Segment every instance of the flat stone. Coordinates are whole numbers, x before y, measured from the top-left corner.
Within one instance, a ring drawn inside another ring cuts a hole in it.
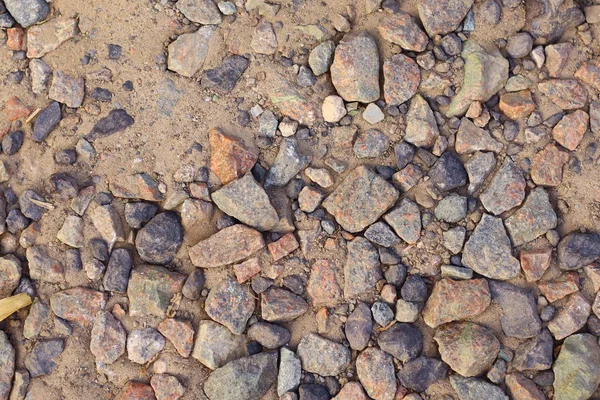
[[[267,231],[271,229],[279,223],[279,218],[275,209],[272,205],[267,194],[262,187],[258,184],[250,173],[242,177],[231,182],[220,189],[212,193],[212,198],[214,202],[222,211],[243,223],[262,231]]]
[[[84,246],[83,225],[83,219],[77,216],[67,216],[65,219],[61,228],[57,234],[57,239],[63,243],[69,246],[76,248],[80,248]]]
[[[413,202],[407,198],[403,198],[400,202],[394,209],[384,216],[385,221],[390,225],[401,239],[410,244],[414,244],[419,240],[421,232],[421,217],[419,207]]]
[[[269,252],[275,262],[276,262],[290,254],[300,247],[300,246],[293,232],[291,232],[286,234],[276,241],[272,242],[267,245]]]
[[[558,246],[558,255],[559,267],[563,270],[575,270],[590,264],[600,256],[600,235],[596,233],[579,233],[575,232],[564,237],[560,242]]]
[[[287,392],[294,392],[300,384],[302,372],[301,369],[301,362],[294,352],[285,347],[282,347],[280,353],[280,361],[277,385],[277,392],[280,397]]]
[[[164,196],[158,189],[158,183],[149,175],[145,173],[137,173],[139,174],[127,175],[122,175],[112,178],[109,183],[111,193],[116,197],[128,199],[135,199],[151,201],[160,201],[164,200]]]
[[[294,320],[304,314],[308,309],[308,304],[300,297],[289,291],[282,289],[273,287],[261,294],[261,307],[262,317],[265,321],[274,322],[286,322]]]
[[[10,14],[23,28],[27,28],[44,20],[48,15],[50,11],[48,3],[44,0],[7,0],[3,2]]]
[[[536,105],[531,96],[531,92],[528,90],[523,90],[517,92],[505,93],[500,96],[500,101],[499,106],[501,111],[509,118],[513,120],[517,120],[526,118],[536,109]]]
[[[98,291],[81,287],[76,287],[54,293],[50,297],[50,305],[55,315],[68,321],[77,323],[86,326],[92,325],[95,321],[96,315],[99,311],[103,310],[106,304],[106,300],[104,294]]]
[[[503,332],[508,336],[524,339],[533,337],[539,334],[541,327],[541,322],[538,314],[535,300],[532,291],[522,289],[516,286],[504,282],[490,281],[490,289],[494,302],[498,303],[502,311],[502,315],[500,320]]]
[[[369,103],[377,100],[380,96],[379,79],[379,55],[376,42],[366,31],[355,35],[346,35],[342,41],[337,45],[333,63],[330,69],[332,82],[336,89],[339,95],[347,101],[356,101],[364,103]]]
[[[435,216],[438,220],[453,223],[460,221],[466,217],[467,209],[467,198],[456,194],[450,194],[439,201],[439,202],[434,211]]]
[[[520,259],[521,267],[528,282],[538,281],[549,267],[552,259],[552,248],[545,248],[547,249],[533,250],[522,250],[520,254]]]
[[[164,374],[157,374],[152,376],[150,382],[155,394],[158,399],[173,400],[177,400],[182,397],[185,392],[185,388],[179,381],[175,376]]]
[[[437,160],[429,172],[429,176],[432,183],[441,191],[450,191],[465,185],[467,181],[467,173],[461,161],[452,153],[447,151]]]
[[[547,97],[560,108],[564,110],[572,110],[584,107],[586,105],[588,96],[585,87],[575,79],[550,79],[538,83],[538,90]]]
[[[577,291],[577,293],[570,295],[557,314],[548,324],[548,328],[552,333],[556,340],[561,340],[576,332],[584,326],[591,312],[591,306],[581,293]]]
[[[505,220],[505,225],[514,246],[519,246],[529,242],[555,228],[557,224],[557,217],[550,203],[548,193],[542,188],[537,188],[530,192],[522,207]]]
[[[77,108],[82,105],[85,93],[85,82],[83,77],[74,77],[66,74],[62,71],[56,70],[53,73],[53,77],[48,96],[51,99],[64,104],[68,107],[73,108]]]
[[[380,333],[377,342],[380,348],[384,351],[390,354],[396,359],[404,363],[414,359],[420,356],[423,350],[424,343],[422,333],[415,325],[407,323],[397,323],[390,328]]]
[[[148,362],[164,348],[165,343],[165,339],[156,329],[148,327],[143,329],[135,330],[131,331],[127,339],[127,352],[129,360],[138,364],[145,364]]]
[[[204,391],[210,400],[218,400],[222,399],[235,400],[251,400],[261,398],[276,381],[278,373],[277,362],[277,353],[271,352],[266,353],[261,353],[235,360],[212,372],[204,384]]]
[[[311,69],[314,75],[319,76],[327,72],[332,64],[335,48],[335,43],[331,40],[327,40],[314,48],[310,51],[308,62]]]
[[[126,383],[115,400],[156,400],[155,394],[151,386],[143,383],[130,381]]]
[[[388,60],[384,61],[383,67],[384,85],[384,97],[387,104],[391,106],[397,106],[402,104],[409,100],[414,96],[418,89],[421,79],[420,71],[418,66],[414,60],[402,54],[396,54]]]
[[[369,341],[373,326],[370,307],[365,302],[359,302],[353,312],[348,317],[345,324],[345,334],[350,346],[354,350],[363,350],[367,345]]]
[[[350,279],[345,279],[344,286],[344,298],[349,299],[374,293],[376,283],[383,278],[380,268],[379,256],[375,247],[367,240],[361,237],[358,237],[348,243],[348,250],[346,262],[344,269],[344,276],[354,278]]]
[[[512,364],[516,370],[521,371],[535,370],[540,371],[547,370],[551,368],[553,360],[553,353],[554,345],[552,336],[547,329],[542,329],[541,333],[537,336],[530,339],[524,342],[516,349],[514,358]]]
[[[406,388],[419,392],[424,392],[434,383],[445,378],[448,370],[447,366],[441,361],[437,359],[422,356],[408,362],[400,369],[397,375],[400,382]]]
[[[473,0],[446,0],[442,1],[429,0],[418,3],[418,10],[419,16],[429,36],[432,37],[438,34],[444,35],[453,31],[458,27],[467,14],[473,4]]]
[[[417,23],[411,15],[403,11],[398,12],[383,19],[378,28],[379,33],[384,39],[401,47],[406,50],[420,52],[426,49],[429,39],[421,29]]]
[[[302,362],[302,366],[305,371],[310,372],[324,376],[335,376],[346,370],[350,363],[351,359],[351,350],[340,344],[321,337],[314,333],[310,333],[302,337],[297,349],[297,353]]]
[[[25,359],[25,366],[29,372],[32,378],[51,374],[57,366],[57,360],[64,350],[64,339],[50,339],[46,340],[38,341]]]
[[[495,168],[496,164],[496,161],[493,153],[477,152],[465,163],[465,168],[469,178],[468,192],[471,194],[477,192],[487,178]]]
[[[264,347],[268,349],[276,349],[283,346],[289,342],[291,338],[290,332],[285,328],[278,325],[265,322],[256,322],[248,330],[247,335],[248,339],[259,343]]]
[[[509,397],[504,393],[502,389],[497,386],[483,380],[475,378],[465,378],[458,375],[452,375],[450,378],[450,383],[458,396],[459,400],[477,400],[481,399],[496,400],[509,400]]]
[[[332,260],[320,259],[314,262],[312,266],[310,276],[306,288],[308,294],[312,304],[315,308],[324,306],[329,307],[338,305],[342,299],[342,290],[338,282],[336,275],[337,266]]]
[[[574,151],[582,140],[584,135],[588,128],[589,116],[585,111],[577,110],[572,113],[565,115],[552,130],[552,136],[558,143],[569,150]]]
[[[225,228],[203,241],[188,249],[189,256],[193,264],[198,267],[207,268],[218,267],[231,264],[245,259],[249,257],[265,246],[264,240],[260,232],[241,224],[238,224]]]
[[[243,335],[236,335],[224,326],[209,320],[203,320],[199,323],[193,348],[192,357],[197,360],[209,369],[214,370],[221,367],[229,362],[245,356],[246,355],[245,346],[245,340]]]
[[[173,42],[168,47],[168,59],[167,61],[168,69],[186,77],[191,77],[197,73],[203,66],[208,53],[210,41],[216,30],[216,27],[207,25],[202,27],[195,32],[181,35]]]
[[[438,344],[442,360],[447,364],[456,372],[465,377],[469,377],[476,376],[485,372],[491,367],[500,349],[500,343],[490,330],[480,325],[469,322],[456,322],[439,327],[434,337],[435,340]]]
[[[50,313],[50,309],[48,305],[36,298],[33,302],[23,326],[23,336],[27,339],[33,339],[37,337],[41,332],[49,318]]]
[[[248,59],[239,55],[232,55],[225,58],[221,64],[218,67],[204,71],[201,82],[202,86],[216,91],[219,93],[225,94],[230,92],[235,88],[236,84],[248,67],[250,63]]]
[[[251,46],[254,51],[259,54],[270,55],[275,54],[277,50],[278,46],[277,38],[271,23],[263,19],[256,27],[252,36]]]
[[[568,337],[564,342],[559,354],[553,367],[554,377],[554,399],[559,400],[583,400],[589,398],[593,395],[600,383],[600,348],[595,337],[589,334],[579,334]]]
[[[29,269],[29,274],[32,279],[53,283],[58,283],[64,281],[64,266],[60,261],[50,256],[47,246],[34,246],[27,248],[26,253]]]
[[[343,386],[338,394],[331,400],[368,400],[368,398],[364,391],[362,386],[359,382],[351,381]]]
[[[171,318],[167,318],[158,325],[157,329],[163,336],[171,342],[176,350],[182,357],[186,358],[190,356],[194,342],[194,329],[190,321]]]
[[[121,322],[114,317],[110,312],[103,311],[99,311],[96,316],[91,332],[90,349],[97,362],[108,364],[114,363],[119,357],[125,353],[126,343],[126,338],[127,334]]]
[[[493,177],[487,188],[483,192],[480,197],[482,203],[488,212],[498,215],[515,207],[521,204],[525,197],[525,189],[526,183],[521,171],[508,156],[503,164]]]
[[[247,322],[254,310],[254,300],[247,286],[240,285],[237,281],[231,278],[227,278],[209,292],[205,305],[205,310],[209,317],[225,326],[235,334],[240,334],[244,332]]]
[[[491,301],[490,292],[487,280],[483,279],[476,279],[460,281],[456,281],[452,279],[442,279],[436,283],[428,300],[423,311],[423,318],[426,324],[432,328],[435,328],[448,322],[457,321],[477,316],[484,312],[490,304]]]
[[[400,243],[400,240],[388,225],[383,222],[377,222],[371,226],[364,232],[364,237],[368,239],[375,244],[385,247],[392,247]]]
[[[552,143],[550,143],[534,156],[532,161],[530,174],[533,181],[537,185],[553,187],[560,185],[562,182],[564,165],[569,161],[569,155],[567,152],[560,150],[557,146]]]
[[[480,151],[490,151],[498,153],[502,150],[503,146],[501,143],[492,138],[488,131],[478,127],[467,118],[462,118],[460,126],[456,136],[455,149],[458,154],[473,153]]]
[[[290,137],[282,140],[277,157],[269,169],[266,179],[266,186],[284,186],[301,171],[306,168],[312,159],[311,154],[304,154],[299,150],[297,139]]]
[[[188,20],[204,25],[211,25],[220,24],[222,21],[222,16],[217,6],[213,0],[183,0],[178,2],[177,3],[177,8]]]
[[[54,129],[59,123],[61,119],[61,110],[60,105],[57,101],[52,102],[45,108],[39,113],[35,121],[34,126],[32,137],[34,141],[39,142],[45,140],[48,136]]]
[[[132,126],[135,122],[134,118],[123,109],[115,109],[110,111],[108,115],[100,119],[93,127],[90,132],[86,135],[86,139],[93,141],[98,138],[106,137],[122,131]]]
[[[381,350],[372,347],[361,352],[356,361],[356,367],[357,375],[361,383],[370,397],[379,400],[393,400],[396,393],[396,380],[394,364],[391,356],[387,353]]]
[[[310,124],[314,123],[318,115],[318,110],[317,103],[313,101],[310,97],[306,96],[299,90],[295,87],[285,78],[279,74],[275,74],[273,78],[273,86],[269,96],[271,103],[277,107],[281,114],[302,124]]]
[[[350,232],[358,232],[373,223],[395,203],[399,195],[397,190],[380,176],[368,167],[361,165],[350,172],[344,180],[323,203],[324,208],[335,217],[337,222],[345,229]]]
[[[436,139],[439,135],[439,131],[435,117],[428,103],[422,96],[418,94],[412,97],[407,115],[407,124],[405,132],[404,140],[417,146],[422,147],[432,147]]]
[[[184,283],[185,276],[178,273],[172,272],[161,266],[145,265],[135,267],[132,271],[127,290],[127,294],[130,301],[129,315],[135,317],[153,315],[158,317],[165,318],[167,309],[171,300],[176,293],[180,292]]]
[[[40,58],[46,54],[58,48],[64,42],[74,37],[77,33],[77,27],[78,23],[77,19],[70,19],[59,17],[46,22],[40,25],[36,25],[27,30],[27,58]]]

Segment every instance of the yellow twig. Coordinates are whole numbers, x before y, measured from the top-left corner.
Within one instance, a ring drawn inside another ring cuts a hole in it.
[[[6,298],[0,300],[0,321],[2,321],[15,312],[31,304],[32,300],[28,294],[24,293],[19,293],[19,294]]]

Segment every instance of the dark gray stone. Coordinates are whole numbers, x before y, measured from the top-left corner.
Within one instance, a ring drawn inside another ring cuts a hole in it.
[[[134,124],[135,120],[123,109],[114,109],[109,112],[108,116],[101,119],[96,123],[90,132],[85,138],[88,140],[92,141],[99,137],[106,137],[126,129]]]
[[[141,228],[144,224],[152,219],[156,214],[158,210],[158,205],[150,203],[142,202],[130,202],[125,205],[125,217],[126,221],[131,228],[137,229]]]
[[[45,140],[52,131],[59,123],[61,119],[61,108],[59,102],[53,101],[44,109],[39,113],[35,121],[34,126],[33,133],[32,137],[34,141],[39,142]]]
[[[136,248],[141,258],[145,261],[155,264],[166,264],[172,261],[175,257],[182,243],[183,237],[183,229],[178,215],[173,212],[165,212],[157,215],[140,230],[136,237]]]
[[[19,151],[23,143],[24,135],[22,131],[14,131],[7,134],[2,141],[2,151],[7,155],[13,155]]]
[[[559,267],[564,270],[575,270],[590,264],[600,256],[600,234],[594,233],[571,233],[562,239],[558,246],[558,253]]]
[[[201,293],[204,287],[205,281],[204,271],[199,268],[190,273],[183,286],[182,291],[183,296],[191,300],[199,300],[201,296]]]
[[[201,85],[207,88],[212,89],[220,93],[229,93],[235,86],[238,81],[250,64],[249,60],[244,57],[237,55],[232,55],[225,58],[220,66],[205,71],[202,76]]]
[[[450,382],[458,396],[459,400],[479,400],[483,399],[490,400],[509,400],[509,397],[504,393],[502,389],[497,386],[483,380],[475,378],[465,378],[458,375],[452,375],[450,378]]]
[[[378,340],[378,344],[380,348],[402,362],[405,363],[420,356],[423,350],[423,335],[415,325],[406,323],[397,323],[387,330],[380,333]]]
[[[331,397],[326,387],[322,385],[318,384],[304,384],[299,387],[299,392],[300,400],[329,400]]]
[[[412,161],[414,157],[415,151],[414,147],[408,143],[404,141],[395,144],[394,149],[396,164],[399,170],[404,168]]]
[[[24,28],[26,28],[42,21],[47,17],[50,11],[48,3],[44,0],[5,0],[4,2],[7,9],[15,20]]]
[[[504,332],[507,336],[515,337],[523,339],[534,337],[540,332],[541,326],[541,322],[538,314],[535,300],[532,291],[526,290],[505,282],[490,281],[489,284],[493,301],[497,302],[502,310],[501,325]]]
[[[400,243],[400,239],[399,239],[388,225],[383,222],[377,222],[372,225],[365,231],[364,236],[372,242],[378,245],[385,247],[392,247]]]
[[[453,154],[449,152],[445,152],[435,163],[429,173],[430,180],[440,191],[447,191],[455,189],[465,185],[467,182],[467,173],[461,161]]]
[[[547,370],[551,368],[553,360],[553,349],[554,345],[552,335],[548,329],[543,329],[539,335],[524,342],[516,349],[514,358],[511,365],[518,371],[537,370],[538,371]]]
[[[32,199],[37,201],[46,202],[44,198],[34,191],[32,190],[25,190],[19,197],[19,203],[20,209],[24,216],[31,219],[35,221],[41,221],[42,216],[49,210],[34,203]]]
[[[414,302],[423,302],[427,300],[428,295],[427,286],[424,280],[421,276],[417,275],[410,275],[406,280],[403,285],[401,291],[401,295],[404,300]]]
[[[431,384],[446,377],[448,369],[444,363],[437,359],[426,357],[420,357],[406,363],[400,370],[397,375],[402,385],[409,389],[419,392],[423,392],[427,390]]]
[[[64,350],[64,343],[63,339],[51,339],[49,340],[44,340],[37,342],[29,354],[25,359],[25,365],[29,372],[32,378],[35,377],[51,374],[57,366],[57,358],[61,355]]]
[[[353,312],[348,317],[345,324],[345,333],[351,348],[355,350],[363,350],[367,345],[369,341],[373,326],[370,307],[365,302],[359,302]]]
[[[126,293],[130,272],[133,265],[133,260],[131,254],[127,249],[115,249],[112,253],[103,279],[104,289],[113,292]]]

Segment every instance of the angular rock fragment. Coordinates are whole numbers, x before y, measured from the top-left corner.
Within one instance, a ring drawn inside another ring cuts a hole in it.
[[[127,339],[127,353],[130,361],[140,364],[145,364],[149,361],[164,348],[165,342],[165,338],[155,329],[150,327],[131,331]]]
[[[530,174],[533,181],[537,185],[554,187],[561,184],[563,175],[563,167],[569,160],[569,155],[566,151],[561,151],[557,146],[552,143],[550,143],[533,157]]]
[[[423,350],[423,336],[419,329],[414,325],[406,323],[399,323],[394,325],[380,334],[377,342],[380,348],[402,362],[405,363],[420,356]]]
[[[59,123],[61,119],[61,107],[57,101],[52,102],[38,114],[34,124],[33,134],[32,136],[33,140],[37,142],[41,142],[46,139],[51,132]]]
[[[211,25],[220,24],[222,21],[222,16],[217,6],[213,0],[182,0],[177,2],[177,9],[191,21],[204,25]]]
[[[206,70],[203,74],[201,82],[202,86],[212,89],[220,93],[228,93],[232,91],[236,84],[250,64],[249,60],[247,58],[237,55],[231,55],[224,59],[221,65],[213,69]]]
[[[430,0],[426,0],[418,3],[418,10],[419,16],[428,34],[432,37],[438,34],[446,34],[456,29],[467,14],[473,3],[473,0],[446,0],[440,1]]]
[[[398,206],[384,216],[385,221],[390,225],[401,239],[410,244],[414,244],[419,240],[421,233],[421,218],[420,211],[417,205],[406,197],[400,201]]]
[[[95,322],[96,315],[99,311],[103,310],[106,304],[106,300],[104,294],[98,291],[81,287],[76,287],[54,293],[50,297],[50,305],[55,315],[68,321],[78,323],[87,326],[91,325]]]
[[[9,394],[11,400],[13,399],[11,392],[12,380],[15,373],[15,350],[10,342],[6,333],[2,331],[0,334],[0,398],[9,399]]]
[[[418,89],[421,79],[420,71],[418,66],[414,60],[402,54],[397,54],[384,62],[383,68],[384,84],[384,95],[386,103],[392,106],[397,106],[402,104],[409,100],[414,96]]]
[[[202,67],[208,53],[210,41],[216,30],[216,27],[207,25],[200,28],[198,31],[181,35],[173,42],[168,46],[168,57],[167,64],[169,69],[183,76],[191,77],[197,73]]]
[[[380,269],[379,256],[375,247],[367,240],[361,237],[358,237],[348,243],[348,252],[344,272],[344,277],[353,277],[350,279],[345,279],[344,286],[344,298],[349,299],[364,295],[368,295],[374,293],[376,283],[383,277]]]
[[[541,326],[541,321],[537,312],[537,306],[532,292],[504,282],[490,281],[490,288],[493,300],[500,305],[502,311],[501,324],[503,332],[508,336],[524,339],[534,337],[540,332]]]
[[[185,280],[185,276],[168,270],[164,267],[151,265],[137,266],[132,270],[127,289],[127,294],[130,301],[130,305],[129,314],[135,317],[152,315],[163,318],[166,316],[167,308],[173,296],[181,290]]]
[[[581,293],[577,292],[569,297],[560,309],[557,314],[548,324],[548,328],[552,333],[556,340],[561,340],[570,335],[576,332],[584,326],[591,312],[591,306]]]
[[[538,90],[547,97],[555,104],[563,110],[572,110],[584,107],[587,102],[587,91],[583,85],[574,79],[551,79],[540,82],[538,85]]]
[[[582,400],[590,398],[597,389],[600,382],[600,348],[595,337],[589,334],[579,334],[568,337],[564,342],[559,354],[553,367],[554,377],[554,399],[559,400]]]
[[[64,350],[64,339],[47,339],[49,340],[38,341],[25,359],[25,365],[32,378],[51,374],[57,366],[57,360]]]
[[[228,277],[217,286],[211,290],[206,300],[205,307],[206,313],[214,320],[227,327],[233,334],[240,334],[244,332],[248,320],[252,314],[255,306],[254,299],[251,295],[248,287],[241,285],[235,280]]]
[[[370,397],[377,400],[390,400],[394,399],[396,392],[396,379],[394,366],[392,358],[389,354],[376,348],[368,348],[362,352],[357,358],[356,363],[356,368],[358,377],[361,383]]]
[[[491,137],[491,135],[485,130],[478,127],[467,118],[462,118],[460,126],[456,136],[455,149],[458,154],[473,153],[480,151],[490,151],[498,153],[502,150],[502,144]]]
[[[564,270],[575,270],[590,264],[600,256],[600,234],[594,233],[579,233],[575,232],[564,237],[560,242],[558,246],[558,255],[559,267]]]
[[[98,362],[109,364],[114,363],[125,351],[127,334],[123,326],[111,313],[104,311],[99,311],[96,317],[91,333],[90,350]]]
[[[422,96],[418,94],[414,96],[413,95],[407,115],[407,125],[404,140],[417,146],[430,148],[434,145],[435,141],[439,135],[439,131],[435,117],[428,103]]]
[[[422,356],[406,363],[400,370],[397,375],[402,385],[417,392],[425,392],[431,385],[437,381],[445,378],[449,368],[441,361],[437,359]]]
[[[270,322],[286,322],[294,320],[308,311],[308,304],[300,297],[286,290],[278,288],[271,288],[261,294],[261,310],[263,319]]]
[[[160,333],[173,344],[176,350],[182,357],[186,358],[190,355],[194,341],[194,329],[189,321],[171,318],[167,318],[159,324],[157,328]]]
[[[557,224],[557,217],[549,201],[549,197],[546,191],[542,188],[535,188],[529,195],[521,208],[505,220],[505,225],[514,246],[519,246],[533,240],[538,237],[555,228]]]
[[[164,200],[164,196],[158,189],[158,183],[149,175],[145,173],[137,173],[139,174],[116,176],[109,183],[111,193],[116,197],[130,199],[135,199],[153,201],[160,201]]]
[[[246,146],[243,141],[226,134],[216,127],[209,131],[209,142],[211,150],[210,165],[211,169],[221,181],[225,185],[237,178],[244,176],[254,165],[258,159],[258,155]]]
[[[294,391],[299,387],[301,376],[301,362],[294,352],[283,346],[280,353],[280,361],[277,388],[278,395],[281,396],[285,393]]]
[[[450,378],[450,382],[453,388],[456,392],[460,400],[477,400],[481,399],[494,400],[509,400],[509,397],[505,395],[501,388],[483,380],[475,378],[465,378],[458,375],[452,375]]]
[[[432,183],[441,191],[450,191],[465,185],[467,181],[467,173],[461,161],[451,152],[447,151],[437,160],[429,172],[429,176]]]
[[[245,341],[243,335],[236,335],[224,326],[209,320],[204,320],[199,322],[193,349],[191,355],[209,369],[214,370],[221,367],[229,362],[245,356]]]
[[[29,269],[29,274],[32,279],[53,283],[63,282],[64,276],[64,266],[60,261],[50,256],[47,246],[34,246],[27,248],[26,253]]]
[[[351,351],[346,347],[338,343],[331,341],[313,333],[309,333],[303,337],[298,345],[297,354],[301,360],[303,369],[306,371],[318,374],[322,376],[335,376],[343,372],[348,366],[351,360]]]
[[[62,103],[71,108],[77,108],[82,105],[85,93],[85,82],[83,77],[74,77],[66,74],[62,71],[55,70],[53,74],[53,77],[48,96],[51,99]]]
[[[108,115],[100,119],[86,136],[86,139],[92,141],[98,138],[106,137],[125,130],[134,124],[135,122],[134,118],[128,114],[126,110],[122,109],[115,109],[110,111]]]
[[[283,186],[285,185],[308,165],[312,159],[311,155],[301,153],[296,139],[294,138],[284,138],[280,146],[279,151],[274,163],[270,168],[267,174],[266,181],[266,186]]]
[[[421,29],[410,14],[400,11],[384,19],[378,27],[378,31],[383,38],[388,41],[398,45],[406,50],[420,52],[426,49],[428,41],[428,37]]]
[[[496,164],[496,161],[493,153],[477,152],[465,163],[465,168],[467,172],[469,181],[468,192],[471,194],[477,192],[487,178],[495,168]]]
[[[312,265],[311,272],[307,285],[306,290],[314,307],[320,307],[324,306],[329,307],[337,305],[342,300],[342,290],[338,283],[336,275],[336,265],[331,260],[323,259],[319,259]]]
[[[27,30],[27,58],[40,58],[46,54],[58,48],[61,44],[75,36],[77,32],[78,19],[70,19],[59,17],[40,25],[36,25]]]
[[[553,359],[553,351],[554,345],[552,336],[547,329],[543,329],[539,335],[524,342],[516,349],[514,358],[512,362],[513,367],[519,371],[535,370],[540,371],[546,370],[551,368]]]
[[[351,348],[354,350],[363,350],[367,345],[371,335],[373,324],[370,307],[364,302],[359,302],[353,312],[348,317],[345,324],[345,333]]]

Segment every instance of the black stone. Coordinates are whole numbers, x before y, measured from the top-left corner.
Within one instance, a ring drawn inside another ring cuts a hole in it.
[[[120,248],[113,250],[103,279],[104,289],[113,292],[125,293],[127,289],[130,272],[133,265],[133,260],[129,250]]]
[[[53,186],[55,191],[64,199],[71,199],[77,197],[79,190],[79,186],[76,178],[66,173],[58,173],[52,175],[50,180]]]
[[[56,152],[54,157],[57,164],[66,165],[70,165],[74,164],[77,160],[77,152],[73,149],[64,149]]]
[[[423,348],[423,335],[415,325],[406,323],[397,323],[390,328],[379,335],[378,342],[380,348],[402,362],[407,362],[421,355]]]
[[[105,137],[124,130],[134,124],[135,120],[123,109],[114,109],[105,117],[99,120],[86,137],[89,140],[93,140],[99,137]]]
[[[205,71],[201,80],[201,85],[204,87],[209,88],[222,93],[227,93],[234,89],[237,82],[249,65],[249,61],[244,57],[237,55],[233,55],[225,58],[221,65],[216,68]]]
[[[42,216],[49,210],[36,204],[31,199],[39,201],[45,202],[45,199],[33,190],[26,190],[20,195],[19,200],[19,204],[22,214],[26,217],[35,221],[40,221]]]
[[[68,270],[75,271],[81,271],[83,267],[81,256],[79,249],[67,249],[65,256],[65,265]]]
[[[327,400],[331,399],[329,392],[326,387],[318,384],[304,384],[299,387],[300,400]]]
[[[128,80],[122,84],[122,88],[127,91],[132,91],[134,90],[134,86],[132,81]]]
[[[166,264],[172,261],[175,257],[182,243],[183,237],[183,229],[178,215],[173,212],[165,212],[157,215],[144,226],[138,233],[136,239],[136,247],[141,258],[145,261],[154,264]]]
[[[144,224],[153,218],[156,214],[158,210],[158,206],[155,204],[143,202],[133,202],[125,204],[125,217],[126,221],[131,228],[137,229],[141,228]]]
[[[45,109],[41,111],[36,119],[34,124],[33,135],[32,137],[34,141],[39,142],[45,140],[48,136],[55,128],[59,123],[61,119],[61,108],[58,102],[54,101],[48,105]]]
[[[112,94],[109,90],[104,88],[97,87],[95,88],[94,88],[90,94],[90,97],[95,100],[103,102],[110,102],[112,99]]]
[[[23,143],[24,135],[22,131],[14,131],[7,134],[2,141],[2,151],[7,155],[13,155],[19,151]]]
[[[111,203],[113,201],[114,197],[111,192],[99,192],[96,196],[96,201],[101,205],[107,205]]]
[[[122,48],[120,45],[112,44],[108,44],[108,58],[112,60],[117,60],[121,58],[122,54]]]

